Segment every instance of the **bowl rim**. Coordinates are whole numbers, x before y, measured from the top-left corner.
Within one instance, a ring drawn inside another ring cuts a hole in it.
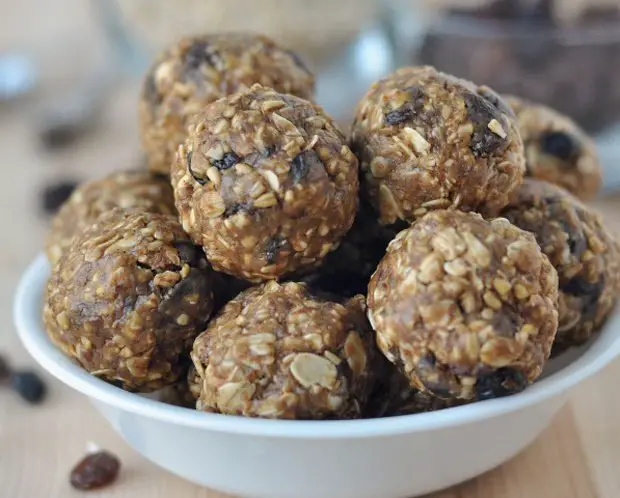
[[[13,310],[14,322],[21,340],[28,351],[41,366],[53,376],[74,389],[97,401],[131,413],[164,422],[218,432],[268,437],[304,439],[339,439],[395,436],[406,433],[437,430],[477,422],[524,409],[559,395],[599,371],[620,354],[620,310],[616,309],[601,333],[614,335],[611,346],[600,348],[594,347],[600,339],[600,334],[579,358],[562,369],[535,383],[523,392],[507,397],[483,401],[433,412],[373,419],[321,421],[272,420],[201,412],[186,408],[174,406],[127,392],[91,375],[69,359],[52,344],[43,328],[41,317],[41,301],[50,269],[46,256],[42,252],[31,263],[21,277],[16,291]]]

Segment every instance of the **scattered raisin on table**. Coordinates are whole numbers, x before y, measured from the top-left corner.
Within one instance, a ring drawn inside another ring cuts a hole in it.
[[[10,366],[8,362],[4,356],[0,355],[0,381],[2,381],[6,379],[10,376]]]
[[[115,481],[118,475],[120,468],[120,462],[118,458],[112,454],[106,451],[100,451],[86,455],[73,469],[70,474],[70,483],[74,488],[82,490],[88,490],[97,489],[108,485]]]
[[[11,384],[13,389],[26,401],[33,404],[41,402],[44,398],[46,393],[46,389],[45,385],[41,379],[36,373],[29,371],[22,371],[11,374]]]
[[[54,214],[70,196],[77,186],[77,182],[73,180],[63,180],[56,183],[46,185],[43,189],[41,195],[41,207],[46,214]]]

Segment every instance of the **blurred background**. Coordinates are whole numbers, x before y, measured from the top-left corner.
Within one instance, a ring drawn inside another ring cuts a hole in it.
[[[184,35],[212,31],[247,30],[264,33],[301,54],[318,77],[317,100],[347,129],[355,104],[371,83],[399,65],[429,63],[444,71],[488,85],[498,91],[520,95],[547,104],[571,116],[597,139],[605,170],[605,191],[595,203],[618,229],[620,222],[613,219],[620,204],[615,188],[620,186],[620,57],[620,2],[616,0],[113,0],[4,0],[0,25],[0,126],[2,170],[7,175],[0,183],[1,266],[0,289],[0,317],[3,327],[10,332],[12,295],[21,271],[41,249],[50,215],[76,182],[103,176],[111,170],[139,167],[142,161],[137,130],[137,102],[141,76],[158,50]],[[112,437],[110,444],[130,463],[137,458],[83,407],[85,402],[48,379],[53,388],[45,409],[39,410],[17,404],[12,394],[0,388],[0,446],[11,448],[11,452],[0,452],[0,483],[22,470],[26,456],[32,475],[45,474],[50,465],[61,473],[70,463],[53,460],[60,446],[79,458],[93,422],[100,437]],[[7,354],[16,365],[32,365],[13,333],[0,334],[0,354]],[[25,476],[8,490],[30,490]],[[144,476],[132,485],[137,491],[150,480]],[[53,486],[48,496],[69,496]],[[5,496],[40,496],[14,493]]]

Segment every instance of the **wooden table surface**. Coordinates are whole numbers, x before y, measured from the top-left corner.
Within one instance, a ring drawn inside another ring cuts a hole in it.
[[[131,85],[121,88],[105,111],[97,134],[85,138],[70,149],[51,153],[43,151],[34,140],[37,111],[42,99],[68,84],[77,61],[87,61],[90,57],[82,42],[95,40],[97,34],[89,22],[83,0],[66,0],[51,2],[29,0],[11,3],[11,16],[0,18],[0,50],[26,47],[34,53],[47,53],[44,67],[45,87],[29,98],[0,106],[1,165],[4,177],[0,184],[0,321],[0,354],[6,354],[17,367],[37,368],[18,341],[12,325],[11,308],[14,290],[21,272],[40,249],[47,221],[38,210],[38,193],[45,183],[63,175],[76,175],[80,178],[98,177],[113,169],[135,166],[139,156],[135,119],[136,86]],[[87,496],[106,498],[162,498],[177,495],[187,498],[223,498],[220,494],[189,484],[149,463],[127,446],[95,411],[86,399],[44,374],[50,394],[43,406],[28,406],[9,390],[0,385],[0,496],[8,498],[70,498],[84,495],[72,490],[68,483],[68,471],[84,452],[89,441],[109,449],[121,457],[123,468],[119,481],[107,490]],[[507,464],[459,487],[436,494],[432,498],[620,498],[620,390],[616,387],[620,372],[619,361],[574,390],[571,401],[536,442]],[[620,196],[596,201],[610,223],[620,231]],[[51,50],[51,40],[61,41],[58,47],[73,47],[73,51]],[[59,11],[71,13],[60,17]],[[74,40],[82,40],[77,48]]]

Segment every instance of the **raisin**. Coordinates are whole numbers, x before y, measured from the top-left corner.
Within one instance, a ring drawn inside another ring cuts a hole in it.
[[[294,184],[298,183],[307,176],[313,165],[323,165],[317,153],[312,148],[297,155],[294,159],[290,171]]]
[[[205,185],[206,184],[206,180],[205,179],[198,176],[197,175],[193,170],[191,165],[192,161],[193,153],[192,151],[188,151],[186,154],[186,159],[189,173],[196,182],[201,185]]]
[[[211,160],[211,164],[216,167],[220,170],[226,170],[237,164],[240,160],[239,156],[238,156],[233,152],[228,152],[223,155],[222,159],[218,160]]]
[[[515,313],[505,309],[502,313],[495,313],[491,321],[491,325],[495,334],[504,337],[513,337],[517,330],[519,330],[522,319]]]
[[[560,289],[562,292],[576,296],[593,295],[598,297],[602,292],[604,285],[603,279],[600,281],[592,283],[588,282],[583,278],[579,276],[576,276],[560,285]]]
[[[504,121],[500,112],[494,105],[482,96],[468,92],[464,97],[466,107],[469,118],[473,123],[474,129],[471,139],[470,148],[475,156],[484,157],[501,150],[508,145],[507,139],[501,137],[490,130],[487,125],[495,118],[500,124]]]
[[[273,264],[277,258],[278,252],[285,244],[286,246],[286,241],[277,236],[270,239],[267,243],[264,250],[266,260],[268,264]]]
[[[567,161],[579,154],[579,145],[575,139],[569,134],[559,131],[551,131],[543,134],[540,138],[540,145],[541,149],[544,153],[558,158],[564,161]]]
[[[180,260],[182,264],[187,264],[191,267],[202,267],[205,259],[205,255],[201,247],[188,240],[177,240],[172,243],[178,252]]]
[[[82,490],[88,490],[97,489],[108,485],[115,481],[118,475],[120,468],[120,462],[118,458],[112,454],[106,451],[100,451],[86,456],[71,470],[70,477],[70,483],[74,488]]]
[[[183,310],[189,304],[186,297],[191,295],[204,296],[210,295],[211,283],[211,277],[208,271],[191,267],[189,274],[184,278],[171,287],[163,297],[158,307],[158,311],[174,320]],[[200,302],[197,306],[204,306]],[[209,304],[205,302],[204,305]]]
[[[479,375],[475,386],[477,399],[483,400],[507,396],[522,391],[527,386],[527,380],[521,371],[508,367],[504,367],[493,371]]]
[[[227,207],[223,215],[226,218],[234,215],[240,212],[254,213],[254,208],[245,203],[234,203],[231,207]]]
[[[402,105],[400,108],[390,111],[384,114],[384,118],[387,125],[397,125],[406,122],[413,121],[418,115],[422,109],[424,104],[424,92],[418,87],[412,86],[405,89],[410,95],[411,100]]]
[[[478,94],[488,101],[502,112],[507,115],[511,116],[515,116],[514,112],[504,99],[500,97],[497,93],[488,87],[484,86],[478,88]]]
[[[76,181],[70,180],[65,180],[63,181],[45,186],[41,195],[41,207],[46,214],[54,214],[68,199],[76,188],[78,184]]]
[[[560,223],[564,231],[568,236],[568,241],[567,241],[571,254],[579,259],[583,253],[587,248],[587,241],[582,230],[579,229],[569,223],[564,218],[560,218]]]
[[[197,41],[189,48],[185,54],[184,61],[184,71],[187,72],[195,71],[204,63],[205,63],[213,67],[218,63],[219,57],[216,52],[209,50],[210,44],[207,42],[201,41]]]
[[[397,109],[392,111],[390,111],[384,115],[386,124],[391,125],[397,125],[412,120],[415,114],[410,104],[407,103]]]
[[[11,369],[8,362],[4,357],[0,355],[0,381],[2,381],[8,378],[9,378]]]
[[[581,299],[581,305],[582,321],[588,321],[594,317],[598,308],[598,301],[604,290],[605,286],[605,279],[603,278],[596,282],[592,283],[588,282],[580,276],[576,276],[566,282],[560,284],[560,290],[566,294],[572,295]]]
[[[35,405],[44,399],[46,392],[45,384],[36,373],[28,371],[21,372],[16,372],[11,375],[11,384],[13,389],[26,401]]]

